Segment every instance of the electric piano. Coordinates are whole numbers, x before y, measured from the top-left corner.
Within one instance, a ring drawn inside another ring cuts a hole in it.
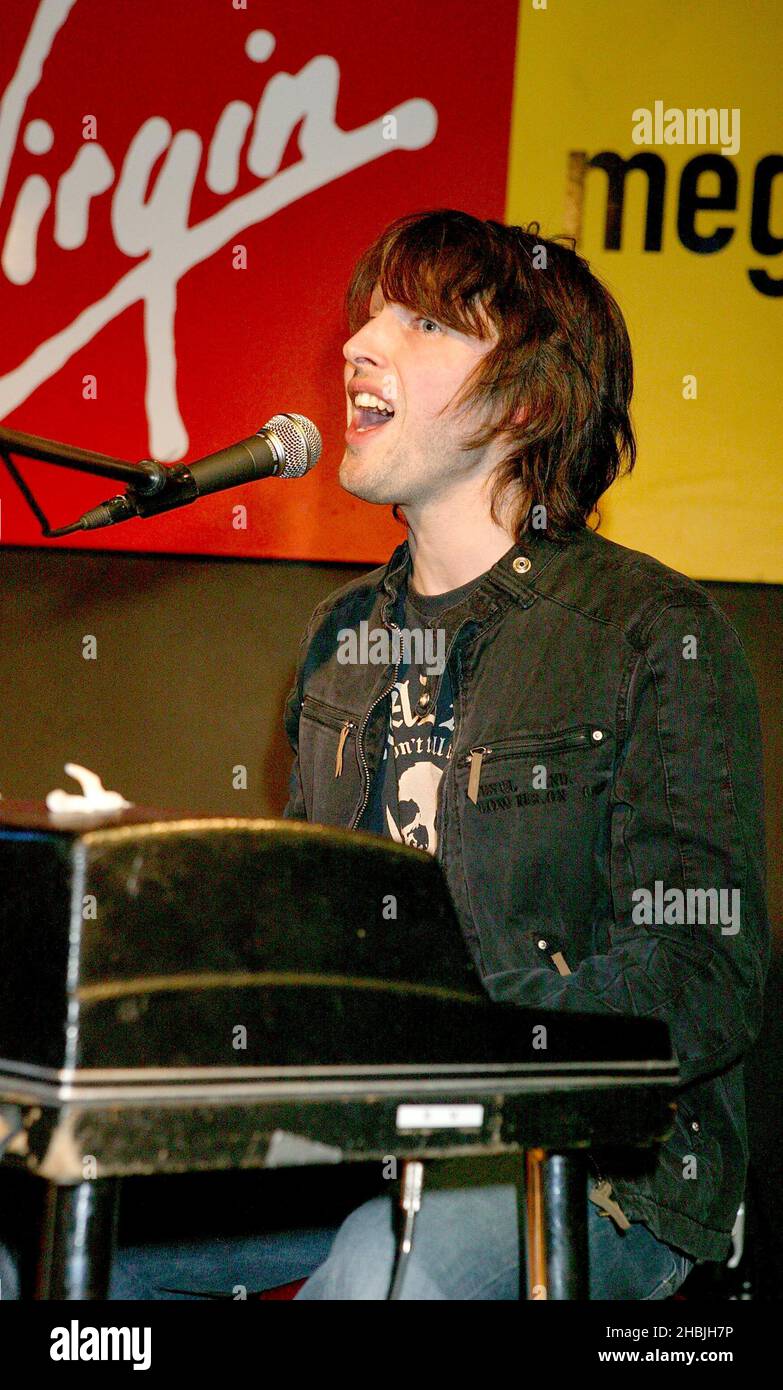
[[[120,1181],[124,1175],[383,1160],[394,1154],[405,1164],[447,1157],[543,1152],[548,1298],[586,1297],[585,1161],[591,1145],[652,1147],[671,1133],[678,1071],[665,1025],[655,1020],[528,1010],[489,1001],[465,945],[439,862],[425,853],[373,835],[288,820],[188,816],[139,808],[87,818],[50,814],[42,803],[0,801],[0,1154],[47,1184],[47,1216],[40,1259],[38,1298],[105,1297]]]

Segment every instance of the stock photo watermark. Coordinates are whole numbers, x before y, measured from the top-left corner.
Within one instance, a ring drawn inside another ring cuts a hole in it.
[[[655,880],[653,892],[647,888],[637,888],[631,895],[633,901],[632,920],[636,925],[721,925],[722,935],[736,935],[740,928],[740,888],[689,888],[685,891],[674,887],[666,889],[662,880]]]
[[[395,628],[390,631],[383,627],[370,628],[367,620],[360,620],[359,630],[343,628],[338,631],[337,661],[345,665],[397,665],[402,659],[405,663],[423,667],[430,675],[441,675],[445,668],[446,648],[446,630],[442,628]]]
[[[637,145],[654,145],[719,146],[722,155],[737,155],[740,150],[740,108],[667,108],[661,100],[655,101],[652,108],[636,108],[632,114],[632,142]]]

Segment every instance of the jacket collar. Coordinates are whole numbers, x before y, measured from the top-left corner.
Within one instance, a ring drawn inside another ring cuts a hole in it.
[[[536,598],[535,580],[543,570],[572,540],[550,541],[541,531],[531,530],[524,534],[521,541],[513,545],[487,572],[468,600],[472,615],[478,618],[489,616],[497,610],[499,598],[506,595],[524,607],[529,606]],[[412,564],[407,538],[393,552],[377,584],[377,589],[385,594],[396,604],[402,587],[411,572]]]

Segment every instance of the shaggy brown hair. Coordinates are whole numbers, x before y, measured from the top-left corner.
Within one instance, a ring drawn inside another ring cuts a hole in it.
[[[456,397],[456,409],[477,407],[483,426],[465,443],[468,449],[484,449],[499,432],[508,436],[509,448],[493,475],[490,512],[497,523],[500,497],[508,491],[514,497],[513,528],[517,542],[530,525],[533,508],[543,503],[546,534],[554,540],[585,525],[602,494],[619,475],[633,469],[637,443],[628,411],[633,388],[632,353],[624,318],[615,298],[572,247],[559,244],[567,238],[543,239],[535,222],[523,227],[481,220],[459,210],[440,209],[405,215],[392,223],[358,261],[346,293],[346,310],[351,336],[366,322],[371,294],[377,283],[386,299],[485,341],[488,336],[487,319],[498,333],[498,342],[478,363]]]

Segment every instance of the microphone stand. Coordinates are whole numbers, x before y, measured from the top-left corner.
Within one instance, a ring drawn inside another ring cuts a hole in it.
[[[12,453],[74,470],[115,479],[130,486],[134,493],[149,496],[159,493],[165,486],[170,472],[155,460],[146,460],[134,463],[33,435],[0,428],[0,455],[14,481],[41,525],[42,536],[56,538],[84,529],[81,520],[64,527],[52,529],[48,520],[11,458]]]

